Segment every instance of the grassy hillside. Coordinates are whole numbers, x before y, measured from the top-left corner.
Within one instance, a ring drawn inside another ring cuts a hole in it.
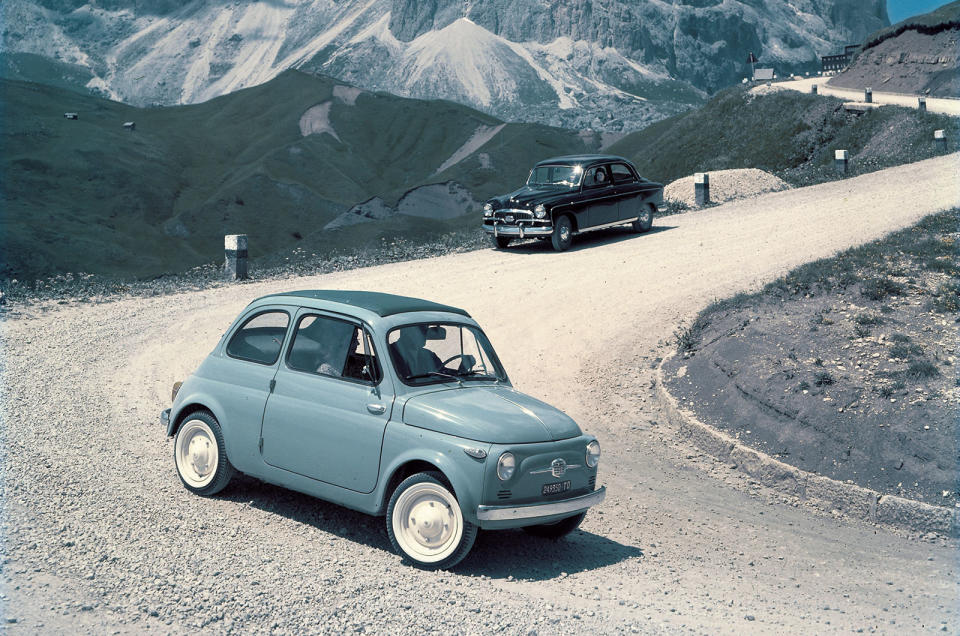
[[[700,109],[664,120],[623,138],[607,150],[633,160],[642,174],[652,179],[668,182],[695,172],[739,168],[758,168],[775,173],[796,186],[830,179],[835,149],[849,149],[852,174],[927,158],[937,153],[932,141],[934,129],[946,129],[954,149],[960,128],[956,120],[946,116],[920,113],[911,109],[891,107],[880,108],[863,115],[852,115],[843,110],[841,100],[786,91],[763,95],[752,95],[745,89],[738,87],[721,92]]]
[[[29,278],[57,273],[81,271],[111,276],[149,276],[178,271],[222,258],[222,234],[248,233],[252,258],[288,249],[310,236],[312,250],[349,247],[381,237],[383,231],[424,236],[449,230],[451,223],[403,217],[378,229],[366,226],[325,233],[322,226],[353,205],[377,195],[392,203],[414,186],[457,180],[481,198],[519,185],[533,161],[551,154],[585,151],[584,141],[573,132],[536,125],[508,124],[481,149],[437,175],[437,169],[481,127],[499,125],[496,119],[452,102],[409,100],[385,94],[361,93],[354,102],[334,96],[335,81],[290,71],[270,82],[197,105],[142,110],[57,87],[0,79],[0,132],[4,149],[0,161],[0,181],[3,199],[0,217],[0,277]],[[309,108],[329,102],[329,132],[302,136],[299,121]],[[80,113],[77,121],[62,118],[67,111]],[[125,121],[136,121],[135,132],[122,128]]]
[[[898,23],[880,30],[869,36],[864,43],[864,50],[873,47],[888,39],[898,36],[908,30],[913,30],[930,35],[954,28],[960,28],[960,1],[955,1],[941,7],[929,13],[910,17]]]

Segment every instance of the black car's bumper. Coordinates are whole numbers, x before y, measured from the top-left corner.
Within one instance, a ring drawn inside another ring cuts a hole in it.
[[[486,233],[493,236],[503,236],[523,238],[529,237],[550,236],[553,231],[552,225],[525,223],[509,224],[497,222],[491,223],[484,223],[483,228]]]

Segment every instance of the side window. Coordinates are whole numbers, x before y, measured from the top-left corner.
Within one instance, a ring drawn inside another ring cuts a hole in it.
[[[234,334],[227,345],[226,352],[228,356],[271,366],[278,359],[289,321],[289,316],[286,312],[274,310],[257,314],[246,321]]]
[[[587,171],[584,180],[584,188],[597,188],[607,186],[610,182],[609,177],[605,166],[598,166]]]
[[[297,370],[332,377],[338,377],[370,383],[378,383],[380,379],[380,368],[367,332],[355,324],[334,318],[312,314],[308,314],[301,317],[298,321],[287,359],[288,367]]]
[[[612,164],[611,169],[614,183],[622,183],[631,182],[636,180],[632,172],[629,167],[621,163]]]

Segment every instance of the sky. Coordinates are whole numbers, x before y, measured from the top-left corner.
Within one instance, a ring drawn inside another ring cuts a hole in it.
[[[948,4],[950,0],[887,0],[888,14],[892,25],[908,17],[929,12],[943,5]]]

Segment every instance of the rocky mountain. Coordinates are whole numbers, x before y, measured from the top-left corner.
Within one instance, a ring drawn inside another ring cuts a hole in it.
[[[748,52],[785,72],[812,68],[817,56],[862,38],[888,24],[884,0],[575,0],[565,3],[530,0],[268,0],[253,2],[146,0],[4,0],[0,9],[3,24],[0,69],[5,76],[24,79],[81,83],[107,97],[136,105],[196,103],[242,88],[264,83],[290,67],[319,72],[370,90],[381,90],[404,96],[457,101],[502,118],[612,131],[632,128],[701,102],[706,95],[745,76]]]

